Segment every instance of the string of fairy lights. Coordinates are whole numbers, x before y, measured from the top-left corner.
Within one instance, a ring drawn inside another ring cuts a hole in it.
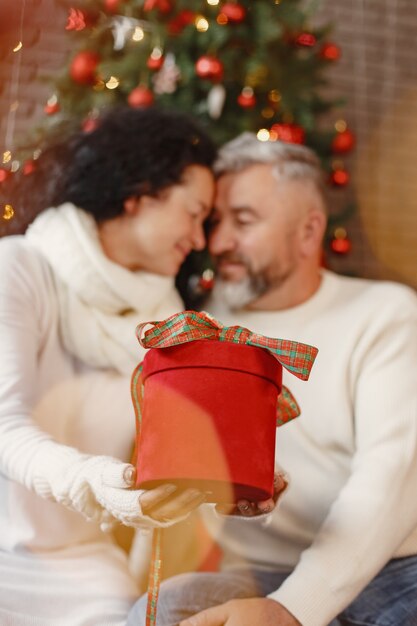
[[[13,159],[13,143],[16,121],[16,115],[19,105],[18,94],[19,88],[23,49],[23,28],[26,5],[26,0],[22,0],[18,30],[18,37],[12,49],[14,54],[10,86],[10,103],[6,121],[5,148],[2,155],[2,165],[9,164],[11,174],[20,167],[20,162]],[[14,210],[12,205],[6,203],[3,208],[2,219],[7,220],[13,219],[14,214]],[[4,179],[8,174],[8,170],[2,169],[0,173],[0,180]]]

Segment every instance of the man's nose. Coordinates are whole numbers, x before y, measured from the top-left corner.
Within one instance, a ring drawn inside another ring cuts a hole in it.
[[[235,238],[231,228],[227,226],[227,224],[223,222],[215,225],[208,237],[208,245],[211,254],[215,256],[234,250],[236,246]]]

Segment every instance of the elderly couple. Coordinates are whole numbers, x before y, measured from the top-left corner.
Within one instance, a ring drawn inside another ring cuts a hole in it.
[[[302,417],[284,428],[278,439],[279,461],[291,477],[276,509],[274,500],[256,503],[240,502],[239,514],[226,519],[218,536],[224,556],[219,572],[187,574],[169,579],[161,586],[157,626],[417,626],[417,438],[416,361],[417,306],[414,291],[398,284],[338,276],[320,266],[326,211],[318,160],[308,148],[275,142],[262,143],[247,132],[216,151],[207,135],[185,116],[155,109],[143,110],[120,109],[107,114],[94,132],[74,134],[69,141],[45,149],[33,174],[6,181],[2,193],[23,221],[31,222],[24,235],[4,237],[0,242],[0,618],[1,626],[143,626],[147,598],[141,598],[126,555],[103,530],[115,520],[129,526],[164,526],[202,505],[205,494],[191,490],[173,491],[171,484],[147,491],[131,489],[135,473],[129,462],[135,425],[128,381],[139,357],[134,331],[138,322],[163,319],[183,308],[173,280],[190,251],[205,247],[204,222],[210,216],[209,246],[219,273],[214,292],[204,308],[225,324],[239,324],[268,336],[289,338],[319,347],[319,354],[308,386],[290,381],[302,409]],[[286,483],[278,472],[277,498]],[[214,533],[218,518],[206,520]],[[261,522],[269,510],[268,524]]]

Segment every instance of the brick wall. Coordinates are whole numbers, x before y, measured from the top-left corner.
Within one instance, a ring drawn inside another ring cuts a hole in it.
[[[349,224],[354,246],[349,258],[329,260],[338,269],[362,275],[396,279],[417,287],[417,169],[415,163],[417,155],[417,59],[416,35],[417,27],[417,1],[411,0],[323,0],[317,22],[331,20],[334,25],[333,37],[342,47],[342,59],[330,70],[332,93],[343,95],[348,102],[342,114],[357,135],[357,147],[349,162],[352,172],[352,185],[343,200],[354,198],[358,208],[355,219]],[[336,205],[342,201],[332,194]]]
[[[357,149],[346,161],[352,173],[352,184],[348,189],[331,192],[332,213],[337,213],[350,202],[356,202],[356,214],[346,224],[353,243],[352,253],[343,257],[328,255],[329,266],[343,273],[384,278],[393,278],[417,287],[417,173],[414,163],[417,147],[417,50],[414,42],[417,29],[417,1],[412,0],[323,0],[317,18],[318,23],[332,21],[335,27],[332,37],[342,48],[342,58],[329,72],[330,84],[329,93],[346,98],[347,106],[333,115],[334,119],[344,118],[357,136]],[[62,35],[66,21],[66,0],[0,0],[0,147],[13,148],[12,142],[43,115],[43,107],[50,94],[50,87],[40,80],[41,74],[58,71],[67,55],[70,38]],[[22,29],[24,48],[20,56],[11,50],[19,40]]]

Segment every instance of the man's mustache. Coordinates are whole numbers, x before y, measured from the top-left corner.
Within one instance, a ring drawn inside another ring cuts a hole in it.
[[[216,265],[220,265],[222,262],[231,263],[241,264],[250,269],[250,265],[246,257],[238,253],[224,253],[215,257],[215,261]]]

